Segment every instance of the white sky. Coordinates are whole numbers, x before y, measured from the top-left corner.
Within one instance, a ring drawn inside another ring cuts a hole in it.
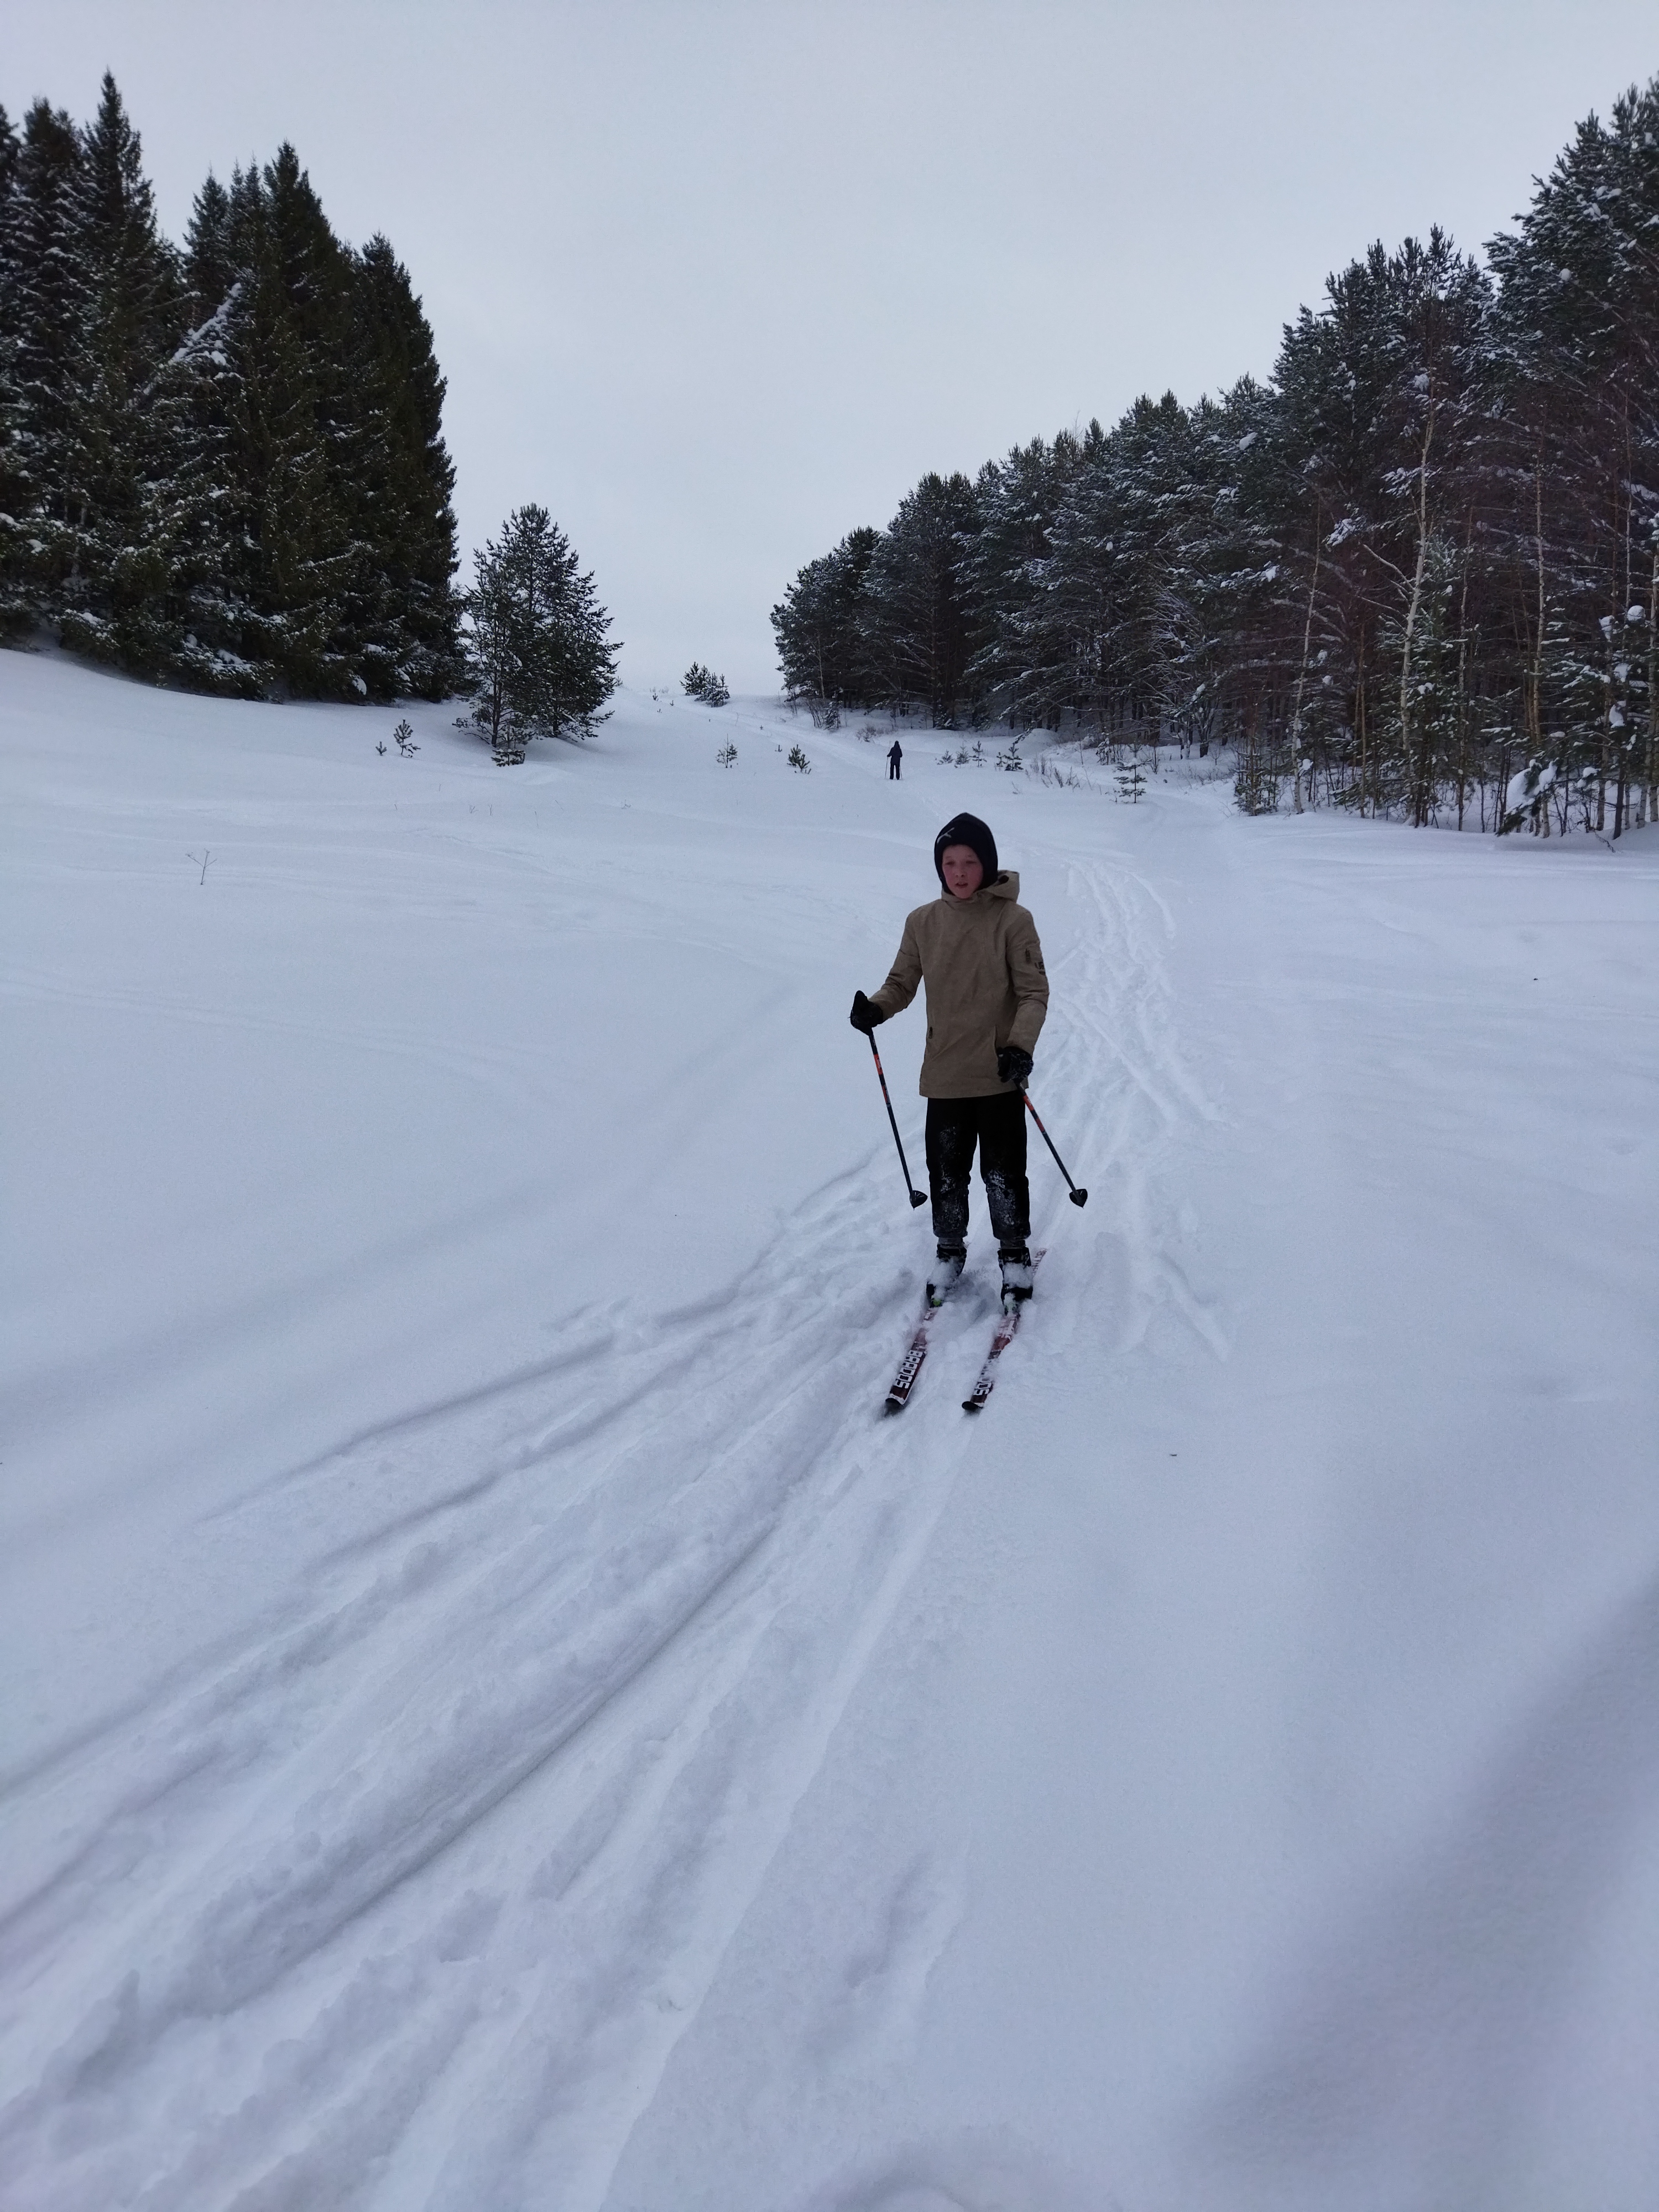
[[[86,119],[106,64],[121,84],[174,237],[202,176],[295,143],[337,231],[356,242],[384,229],[410,268],[437,336],[466,561],[514,505],[538,499],[567,529],[614,617],[629,682],[672,681],[696,656],[746,690],[776,687],[768,611],[797,568],[860,522],[881,524],[924,470],[973,469],[1015,441],[1097,415],[1109,423],[1144,389],[1193,397],[1271,366],[1282,323],[1365,244],[1442,224],[1474,247],[1518,210],[1581,117],[1659,68],[1654,0],[1270,0],[865,5],[629,0],[534,5],[151,0],[13,1],[0,51],[0,97],[15,118],[38,92]]]

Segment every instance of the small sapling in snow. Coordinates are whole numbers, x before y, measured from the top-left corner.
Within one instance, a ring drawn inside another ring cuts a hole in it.
[[[787,757],[788,764],[801,774],[811,774],[812,766],[799,744],[796,743],[791,748]]]
[[[395,727],[392,735],[402,757],[411,757],[420,750],[415,742],[412,726],[407,720],[401,720]]]
[[[718,763],[724,768],[728,768],[736,763],[738,752],[734,743],[729,740],[717,752],[715,757]]]
[[[187,853],[186,858],[193,863],[199,862],[200,869],[199,884],[204,884],[206,874],[212,858],[210,850],[205,850],[199,854],[193,852]]]
[[[720,708],[729,702],[730,695],[725,678],[695,660],[681,681],[686,694],[712,707]]]
[[[375,749],[378,754],[383,756],[386,753],[388,749],[384,740],[377,742]]]

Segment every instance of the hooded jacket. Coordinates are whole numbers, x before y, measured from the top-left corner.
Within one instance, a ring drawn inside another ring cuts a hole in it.
[[[885,1019],[903,1010],[926,980],[927,1037],[918,1088],[929,1098],[984,1097],[1014,1091],[996,1076],[998,1049],[1010,1043],[1032,1054],[1046,1014],[1048,988],[1038,938],[1031,915],[1018,903],[1019,876],[1004,871],[964,901],[947,892],[908,915],[892,970],[871,1002]]]

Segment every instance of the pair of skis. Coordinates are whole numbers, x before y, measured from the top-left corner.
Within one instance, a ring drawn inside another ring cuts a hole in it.
[[[889,1416],[902,1412],[908,1403],[927,1353],[930,1330],[940,1308],[925,1310],[898,1368],[885,1400],[884,1411]],[[972,1393],[961,1402],[965,1412],[979,1413],[988,1400],[995,1383],[998,1361],[1015,1336],[1024,1301],[1012,1301],[1003,1311]],[[1041,1249],[1032,1255],[1033,1267],[1044,1256]]]

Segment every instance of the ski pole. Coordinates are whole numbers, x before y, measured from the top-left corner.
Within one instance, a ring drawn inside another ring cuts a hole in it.
[[[909,1176],[908,1169],[874,1036],[872,1033],[867,1032],[878,1076],[904,1175],[910,1203],[914,1209],[926,1204],[926,1194],[915,1189]]]
[[[1028,1094],[1021,1087],[1024,1102],[1068,1186],[1069,1196],[1072,1203],[1081,1208],[1086,1204],[1089,1194],[1086,1188],[1079,1188],[1073,1182]]]

